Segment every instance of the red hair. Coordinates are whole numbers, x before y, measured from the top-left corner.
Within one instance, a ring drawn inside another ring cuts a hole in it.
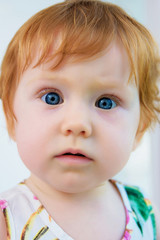
[[[159,62],[158,49],[151,35],[148,30],[134,19],[129,16],[126,12],[116,5],[95,0],[68,0],[50,7],[39,12],[32,17],[20,28],[11,41],[4,57],[1,68],[0,83],[0,96],[2,100],[9,133],[13,137],[15,116],[13,110],[13,101],[17,85],[24,70],[32,63],[37,52],[39,53],[39,58],[35,65],[36,67],[40,64],[52,60],[54,57],[57,60],[52,69],[59,67],[68,57],[73,56],[79,61],[95,56],[105,50],[111,42],[118,38],[123,44],[128,54],[131,67],[130,80],[133,75],[139,89],[139,95],[141,107],[141,119],[144,123],[143,132],[154,122],[158,121],[157,113],[160,112],[157,82],[159,71],[158,72]],[[62,38],[58,46],[57,44],[59,35]]]

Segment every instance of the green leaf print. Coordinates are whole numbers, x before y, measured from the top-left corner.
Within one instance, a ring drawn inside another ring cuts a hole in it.
[[[148,199],[144,198],[143,194],[140,191],[138,187],[128,186],[124,186],[125,189],[127,193],[131,206],[133,213],[132,211],[135,220],[143,236],[143,228],[145,223],[148,219],[149,217],[151,218],[154,234],[154,239],[156,239],[156,234],[155,217],[153,211],[153,209],[151,203]]]

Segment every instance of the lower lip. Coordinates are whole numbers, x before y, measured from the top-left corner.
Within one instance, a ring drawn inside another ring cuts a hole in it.
[[[80,164],[87,164],[91,162],[92,162],[92,160],[86,157],[77,156],[67,155],[60,155],[62,156],[57,156],[56,159],[61,162],[65,162],[64,163],[73,165]]]

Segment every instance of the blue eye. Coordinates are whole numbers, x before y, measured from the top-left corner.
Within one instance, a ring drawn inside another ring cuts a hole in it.
[[[106,97],[102,97],[104,98],[100,98],[96,103],[96,106],[99,108],[107,110],[111,109],[116,107],[118,105],[111,99]]]
[[[59,94],[54,92],[50,92],[48,93],[44,95],[43,95],[41,99],[45,102],[50,105],[56,105],[62,103],[62,99],[59,95]]]

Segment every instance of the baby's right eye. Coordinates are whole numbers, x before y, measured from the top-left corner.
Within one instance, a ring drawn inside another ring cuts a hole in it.
[[[50,105],[57,105],[62,103],[63,101],[63,100],[59,94],[55,92],[50,92],[45,94],[41,97],[42,101],[43,101]]]

